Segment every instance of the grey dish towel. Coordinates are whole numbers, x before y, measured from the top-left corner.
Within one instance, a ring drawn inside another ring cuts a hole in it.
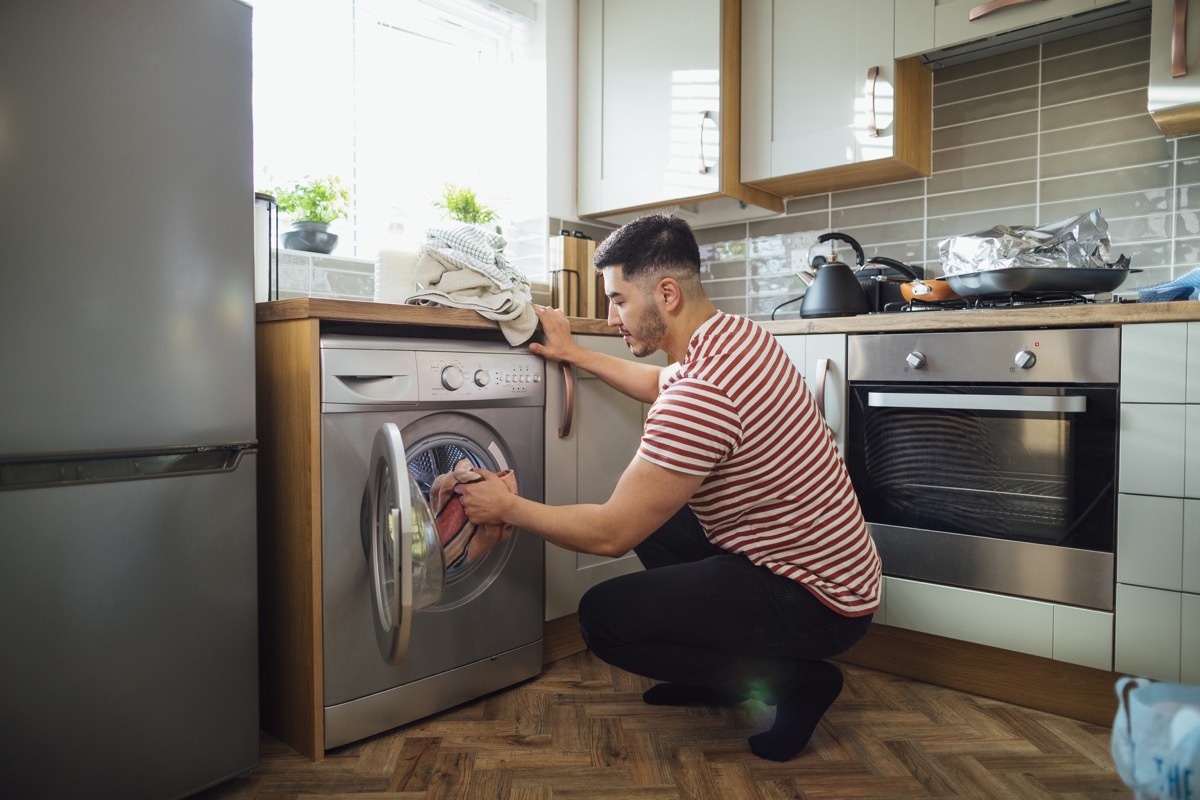
[[[502,252],[506,241],[500,235],[476,225],[463,225],[457,227],[433,228],[426,231],[426,241],[419,249],[414,275],[416,289],[407,299],[407,304],[444,306],[474,310],[486,319],[496,320],[510,345],[521,345],[533,336],[539,320],[533,310],[529,279],[510,265]]]

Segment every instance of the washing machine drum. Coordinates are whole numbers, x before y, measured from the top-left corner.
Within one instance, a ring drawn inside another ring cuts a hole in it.
[[[376,635],[382,655],[391,664],[402,664],[407,653],[413,614],[440,601],[445,585],[445,569],[434,515],[422,490],[407,468],[404,445],[399,428],[388,422],[377,431],[373,445],[367,488],[367,522],[370,533],[369,555]]]

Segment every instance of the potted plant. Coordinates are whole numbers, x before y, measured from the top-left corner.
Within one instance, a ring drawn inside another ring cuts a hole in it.
[[[349,207],[349,191],[343,185],[339,177],[333,175],[322,177],[306,177],[288,186],[280,187],[273,191],[277,199],[279,210],[291,216],[293,229],[284,234],[283,244],[285,248],[326,254],[332,252],[338,241],[338,236],[328,231],[330,223],[347,216]]]
[[[479,202],[474,191],[467,187],[460,187],[447,183],[441,200],[434,203],[435,207],[441,208],[450,219],[469,224],[486,225],[498,220],[498,214],[487,206]],[[502,233],[498,224],[495,228],[497,233]]]

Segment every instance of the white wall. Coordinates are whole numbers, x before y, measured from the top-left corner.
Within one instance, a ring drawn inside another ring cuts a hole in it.
[[[564,219],[577,219],[576,169],[577,149],[577,87],[578,15],[577,0],[538,0],[540,14],[545,16],[547,68],[547,212],[549,216]]]

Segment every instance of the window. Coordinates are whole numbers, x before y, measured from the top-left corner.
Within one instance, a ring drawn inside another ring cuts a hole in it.
[[[402,229],[411,242],[419,242],[426,227],[444,222],[436,205],[446,184],[469,187],[499,214],[511,262],[534,275],[543,272],[546,228],[544,49],[535,19],[537,4],[527,0],[254,0],[254,107],[255,189],[261,190],[308,175],[339,175],[351,190],[351,216],[331,226],[342,239],[337,254],[370,259]]]

